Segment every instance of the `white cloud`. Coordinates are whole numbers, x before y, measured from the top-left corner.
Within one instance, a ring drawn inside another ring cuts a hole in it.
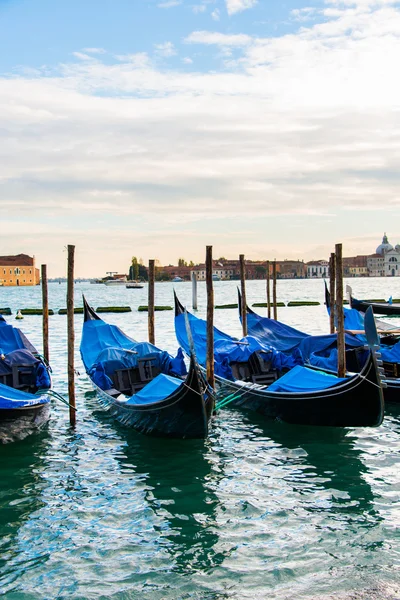
[[[240,234],[241,248],[250,258],[267,257],[273,247],[277,258],[313,258],[314,248],[331,247],[334,241],[350,239],[362,216],[365,240],[388,228],[387,221],[398,222],[400,199],[400,114],[398,109],[397,56],[400,37],[400,12],[388,4],[331,5],[325,9],[325,21],[281,37],[264,38],[208,32],[193,32],[185,41],[217,46],[217,52],[232,47],[240,57],[230,70],[202,73],[189,68],[163,69],[143,53],[121,56],[113,63],[86,59],[62,65],[53,73],[22,70],[21,75],[0,78],[0,201],[5,217],[0,220],[1,240],[7,239],[7,252],[18,252],[26,243],[43,263],[49,254],[58,256],[59,274],[65,258],[58,249],[66,242],[79,244],[79,251],[85,254],[83,274],[93,274],[93,265],[101,261],[103,271],[121,267],[117,253],[132,256],[132,240],[139,243],[144,260],[156,253],[163,262],[175,261],[184,243],[188,258],[201,260],[205,243],[213,243],[221,254],[234,255]],[[371,252],[370,242],[361,240],[354,253]],[[29,228],[19,228],[33,204]],[[176,51],[169,41],[157,50],[168,53]],[[111,254],[104,246],[105,231],[112,247]]]
[[[297,21],[304,22],[310,20],[317,12],[316,8],[310,7],[306,7],[298,9],[293,9],[290,14],[291,14],[292,18]]]
[[[251,37],[245,34],[225,34],[217,32],[199,31],[195,31],[185,38],[185,43],[190,43],[210,45],[231,46],[246,46],[252,41]]]
[[[197,14],[202,13],[204,13],[207,9],[206,5],[205,4],[202,4],[198,5],[193,5],[192,8],[193,13]]]
[[[182,1],[180,0],[167,0],[167,1],[157,4],[157,7],[166,9],[178,6],[182,4]]]
[[[159,44],[155,44],[156,53],[161,56],[166,57],[171,57],[177,54],[177,53],[172,42],[164,42],[166,43]]]
[[[257,4],[258,0],[226,0],[226,6],[228,14],[231,15],[252,8]]]
[[[183,63],[186,64],[192,64],[193,62],[193,60],[189,57],[184,57],[182,60]]]
[[[212,10],[211,16],[214,21],[219,21],[220,19],[220,12],[218,8],[216,8],[213,12]]]
[[[107,52],[102,48],[95,48],[91,47],[89,48],[83,48],[83,50],[85,53],[94,54],[104,54]]]
[[[87,54],[80,52],[72,52],[73,56],[74,56],[80,60],[93,60],[93,57],[92,57]]]

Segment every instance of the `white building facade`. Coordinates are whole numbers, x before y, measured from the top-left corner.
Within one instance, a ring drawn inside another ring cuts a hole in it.
[[[307,278],[329,278],[329,262],[324,260],[320,260],[308,263],[307,264]]]

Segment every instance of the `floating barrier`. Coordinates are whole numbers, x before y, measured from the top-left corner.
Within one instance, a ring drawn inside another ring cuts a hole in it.
[[[289,307],[306,306],[315,306],[320,305],[320,302],[316,301],[291,301],[287,303],[288,308]]]
[[[238,304],[236,303],[237,304],[233,304],[217,305],[216,304],[215,309],[236,309],[238,308]]]
[[[21,310],[19,312],[23,315],[43,315],[43,309],[41,308],[27,308],[23,309],[19,309]],[[50,315],[54,315],[54,310],[49,308],[48,313]]]
[[[157,311],[163,311],[172,310],[174,309],[170,306],[154,306],[154,310]],[[143,305],[138,307],[138,311],[141,312],[148,312],[148,306],[145,306]]]
[[[83,314],[84,309],[82,308],[84,307],[77,307],[75,308],[74,309],[74,314]],[[61,315],[66,315],[67,313],[67,308],[62,308],[58,310],[58,314]]]
[[[254,307],[266,307],[268,306],[267,303],[255,303],[251,305]],[[285,303],[281,302],[277,302],[276,305],[278,307],[285,307]],[[274,303],[271,302],[270,305],[272,308],[274,305]]]
[[[97,307],[96,312],[101,313],[119,313],[130,312],[132,311],[131,307],[127,306],[123,306],[121,307]]]
[[[4,308],[0,308],[0,314],[3,315],[12,315],[12,312],[10,308],[8,307],[2,307]]]

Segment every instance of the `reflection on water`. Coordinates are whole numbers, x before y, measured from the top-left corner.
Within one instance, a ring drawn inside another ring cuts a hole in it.
[[[209,440],[163,440],[148,438],[119,425],[100,409],[76,355],[76,364],[81,373],[77,378],[78,422],[76,432],[68,429],[68,411],[64,405],[53,405],[51,419],[46,432],[0,448],[0,592],[9,600],[45,598],[92,599],[241,599],[254,598],[289,599],[396,598],[400,544],[398,536],[400,477],[398,467],[400,424],[400,406],[391,406],[381,429],[348,430],[298,427],[265,420],[257,414],[225,409],[214,419]],[[54,389],[66,394],[65,318],[57,316],[50,323]],[[127,315],[109,315],[106,319],[121,326],[136,339],[146,339],[146,319],[135,311]],[[156,326],[157,341],[172,351],[176,349],[171,315],[159,313]],[[116,292],[87,285],[85,292],[101,304],[118,304]],[[240,333],[236,311],[220,311],[218,325],[233,333]],[[40,319],[31,318],[22,323],[34,343],[40,346]],[[218,304],[228,303],[234,284],[216,289]],[[291,308],[291,324],[303,327],[309,306],[304,313]],[[171,286],[156,286],[160,304],[167,304]],[[321,309],[312,325],[321,328],[326,318]],[[190,300],[190,286],[179,288],[184,301]],[[315,295],[319,282],[310,282],[307,295]],[[249,297],[264,292],[255,281]],[[65,305],[61,292],[56,292],[60,308]],[[81,323],[77,317],[77,346],[79,342]],[[130,293],[131,303],[144,301]],[[303,288],[296,299],[308,298]]]

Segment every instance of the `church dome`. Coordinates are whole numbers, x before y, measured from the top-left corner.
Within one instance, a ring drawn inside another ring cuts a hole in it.
[[[394,249],[393,248],[392,246],[388,241],[388,239],[386,233],[385,233],[382,240],[382,243],[377,247],[376,252],[377,254],[381,254],[382,255],[386,252],[387,252]]]
[[[400,244],[396,244],[395,249],[397,252],[400,252]]]

